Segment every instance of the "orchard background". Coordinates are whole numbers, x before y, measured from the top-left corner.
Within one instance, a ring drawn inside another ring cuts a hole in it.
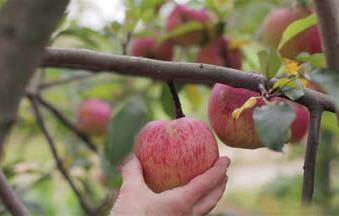
[[[339,215],[338,131],[336,116],[333,112],[338,92],[338,76],[334,70],[325,70],[328,76],[316,70],[327,67],[324,53],[285,54],[294,48],[286,47],[280,54],[274,49],[269,49],[263,38],[265,16],[278,8],[289,8],[309,5],[314,8],[313,2],[305,0],[220,0],[182,1],[144,0],[108,1],[72,0],[65,14],[61,15],[68,1],[51,0],[49,5],[40,0],[21,6],[19,0],[1,1],[2,8],[0,14],[1,47],[4,51],[1,56],[0,70],[18,72],[15,80],[3,73],[0,92],[0,99],[4,102],[1,108],[1,143],[9,125],[13,125],[1,155],[1,168],[15,193],[32,215],[58,215],[107,214],[111,208],[121,183],[121,177],[117,168],[125,156],[132,151],[135,136],[146,121],[175,118],[175,110],[171,93],[163,77],[152,73],[152,69],[163,71],[167,77],[179,77],[175,81],[184,114],[209,123],[208,102],[213,83],[218,79],[235,87],[242,87],[266,94],[265,90],[257,88],[257,81],[238,83],[242,80],[248,80],[252,76],[233,75],[242,72],[203,65],[206,71],[216,71],[216,75],[205,75],[193,73],[170,74],[170,66],[161,62],[135,58],[121,58],[117,56],[98,56],[98,61],[90,57],[102,53],[124,55],[133,54],[130,47],[134,39],[142,37],[156,38],[160,41],[172,40],[178,35],[207,28],[203,39],[196,38],[198,33],[189,36],[183,44],[173,45],[173,58],[168,58],[168,52],[160,59],[181,62],[194,62],[211,63],[219,56],[213,56],[205,61],[197,58],[201,49],[221,35],[228,37],[228,43],[216,47],[229,46],[241,53],[241,68],[230,52],[226,61],[222,58],[219,65],[258,73],[252,80],[261,80],[260,72],[269,78],[276,77],[280,83],[276,89],[287,87],[282,93],[288,98],[317,110],[316,103],[313,108],[309,98],[324,104],[321,110],[333,111],[322,113],[313,200],[311,204],[301,205],[303,178],[303,166],[305,154],[307,135],[292,144],[282,145],[286,137],[273,136],[266,142],[268,148],[250,149],[231,148],[218,139],[220,155],[228,155],[233,161],[228,173],[229,181],[223,198],[210,215]],[[177,4],[183,4],[189,8],[208,10],[213,16],[213,25],[202,26],[187,22],[176,32],[166,28],[167,18]],[[316,16],[307,14],[302,22],[294,23],[285,34],[285,40],[292,38],[294,34],[317,24]],[[62,55],[63,50],[47,50],[42,62],[31,77],[20,75],[32,70],[37,63],[46,42],[49,47],[64,48],[83,48],[97,51],[93,54],[70,49],[67,55]],[[336,52],[327,48],[326,57],[330,69],[336,69]],[[24,96],[20,101],[17,116],[12,119],[16,103],[7,98],[20,98],[21,93],[15,89],[22,89]],[[304,86],[336,96],[332,98],[316,93],[304,91]],[[171,67],[181,71],[201,65],[177,65]],[[0,203],[0,215],[8,215],[5,205]],[[83,65],[77,65],[76,54],[84,58]],[[272,129],[259,136],[269,137],[276,132]],[[272,123],[271,128],[287,128],[281,125],[277,121]],[[91,113],[100,110],[100,117],[91,119]],[[249,136],[238,129],[235,136]],[[331,32],[327,31],[328,41],[334,41]],[[10,19],[14,11],[20,14],[16,19]],[[292,85],[282,85],[287,76]],[[16,28],[23,29],[20,34],[15,34]],[[286,57],[293,58],[298,62],[287,61]],[[152,53],[148,58],[157,58],[157,54]],[[6,59],[10,66],[3,66]],[[2,189],[7,185],[0,181]],[[19,23],[25,23],[27,28],[22,27]],[[15,50],[7,55],[6,50]],[[223,71],[227,75],[218,77]],[[7,198],[0,192],[2,200]],[[325,6],[332,1],[324,1]],[[305,38],[298,43],[306,43]],[[291,114],[291,110],[281,114]],[[58,7],[51,12],[53,5]],[[103,132],[107,124],[107,131]]]

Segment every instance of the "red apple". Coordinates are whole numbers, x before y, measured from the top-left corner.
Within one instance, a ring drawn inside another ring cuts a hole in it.
[[[290,142],[295,143],[297,143],[301,141],[305,135],[308,130],[309,122],[309,112],[307,108],[298,104],[291,102],[289,103],[292,104],[292,107],[296,115],[296,117],[291,126],[291,137]]]
[[[203,25],[205,27],[200,30],[194,30],[183,33],[175,36],[171,39],[176,43],[182,45],[194,45],[201,44],[205,42],[209,39],[208,27],[216,23],[216,17],[207,10],[205,9],[201,9],[199,10],[190,8],[185,5],[177,5],[171,13],[167,19],[166,28],[168,32],[172,32],[183,25],[192,22],[196,22]]]
[[[198,52],[197,62],[202,63],[211,64],[228,67],[236,69],[241,69],[242,59],[242,54],[240,49],[238,48],[230,48],[229,46],[230,42],[230,38],[226,36],[218,38],[200,49],[199,54]]]
[[[313,12],[312,9],[305,7],[297,7],[293,8],[282,8],[276,9],[267,15],[263,24],[262,31],[262,38],[264,43],[268,46],[272,48],[277,48],[281,39],[283,33],[289,24],[299,19],[304,18],[311,14]],[[293,58],[301,52],[316,53],[322,52],[322,48],[321,43],[320,34],[318,25],[309,28],[305,30],[297,35],[292,39],[282,48],[280,52],[283,57],[289,58]]]
[[[157,43],[156,39],[153,37],[139,37],[141,38],[136,38],[131,41],[128,47],[128,55],[129,55],[148,58],[162,60],[168,61],[172,60],[173,54],[173,47],[172,42],[166,41],[161,43]]]
[[[92,135],[101,135],[105,134],[109,122],[111,117],[111,105],[107,102],[101,100],[95,99],[87,99],[81,103],[77,111],[77,118],[76,125],[79,130],[87,134]]]
[[[254,122],[252,115],[255,108],[264,104],[263,100],[259,100],[256,106],[243,112],[237,120],[232,118],[232,113],[235,109],[240,107],[251,97],[259,96],[259,94],[255,92],[246,89],[236,88],[221,84],[215,84],[209,99],[209,103],[208,110],[210,123],[219,138],[227,145],[234,147],[252,149],[263,147],[263,145],[256,134]],[[296,142],[300,141],[306,133],[308,126],[308,110],[304,107],[300,105],[282,98],[273,98],[272,101],[284,101],[292,106],[293,109],[296,114],[296,117],[292,123],[291,128],[291,141]]]
[[[209,127],[205,123],[195,119],[186,117],[183,117],[178,119],[169,121],[162,120],[149,122],[140,132],[136,140],[136,147],[135,151],[137,156],[142,164],[145,181],[152,190],[157,193],[187,184],[191,179],[205,171],[213,165],[219,156],[217,143],[215,138]]]

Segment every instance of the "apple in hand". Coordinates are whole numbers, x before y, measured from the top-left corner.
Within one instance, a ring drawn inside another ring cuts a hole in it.
[[[208,109],[209,119],[212,127],[220,139],[228,146],[240,148],[252,149],[264,147],[260,141],[256,133],[253,117],[253,112],[256,107],[264,105],[264,100],[258,100],[255,107],[243,111],[237,120],[233,119],[232,113],[235,109],[240,107],[251,97],[256,97],[260,94],[249,90],[240,88],[235,88],[222,84],[215,84],[210,95]],[[307,109],[300,105],[282,98],[273,98],[272,101],[283,101],[290,104],[296,115],[296,117],[292,123],[291,128],[291,142],[299,142],[304,136],[307,131],[309,118],[309,113]]]
[[[138,135],[136,141],[135,152],[142,165],[145,181],[152,190],[157,193],[187,184],[192,179],[205,171],[212,166],[219,157],[217,142],[212,132],[205,123],[195,119],[186,117],[168,121],[164,120],[152,121],[145,125]]]
[[[77,127],[80,131],[89,135],[102,135],[106,133],[107,127],[111,117],[111,109],[112,111],[111,105],[107,102],[97,99],[87,99],[82,102],[79,106],[77,112],[77,118],[76,125]]]
[[[311,14],[313,10],[307,7],[295,7],[293,8],[279,8],[272,11],[267,15],[264,21],[262,28],[262,39],[264,43],[268,46],[272,48],[277,48],[281,39],[283,32],[285,31],[289,24],[299,19],[304,18]],[[322,48],[320,34],[318,24],[303,31],[286,43],[280,52],[282,56],[288,58],[292,59],[300,53],[303,52],[314,53],[318,53],[322,52]]]
[[[161,60],[169,61],[172,60],[173,56],[173,47],[172,42],[168,41],[166,41],[159,43],[157,41],[154,37],[146,36],[148,37],[143,37],[132,39],[128,47],[127,54],[133,56],[142,57]]]
[[[226,36],[222,37],[221,37],[202,47],[198,53],[197,60],[197,62],[202,63],[211,64],[219,66],[223,66],[241,70],[242,60],[242,54],[240,49],[238,48],[230,48],[230,38]]]
[[[189,22],[194,22],[198,23],[202,25],[202,29],[197,29],[190,31],[184,32],[175,36],[171,38],[176,44],[183,45],[198,45],[203,43],[209,40],[211,32],[208,31],[215,31],[211,28],[216,22],[216,17],[207,10],[205,9],[194,9],[189,7],[185,5],[177,5],[167,18],[166,26],[167,32],[172,32],[186,24],[191,23]]]

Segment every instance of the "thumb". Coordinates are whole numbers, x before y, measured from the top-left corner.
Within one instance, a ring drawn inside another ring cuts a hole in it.
[[[139,160],[136,156],[135,154],[132,154],[129,159],[125,164],[122,169],[123,183],[123,185],[129,187],[133,187],[138,186],[136,187],[144,186],[146,185],[144,180],[142,168],[141,164]]]

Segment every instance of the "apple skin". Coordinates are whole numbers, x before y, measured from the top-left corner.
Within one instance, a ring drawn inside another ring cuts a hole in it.
[[[230,49],[229,46],[230,42],[230,38],[226,36],[218,38],[200,49],[200,50],[197,57],[197,62],[202,63],[211,64],[219,66],[223,66],[241,70],[242,60],[242,53],[240,49],[238,48],[234,48]]]
[[[281,37],[283,33],[290,23],[298,19],[305,18],[313,12],[312,9],[303,7],[296,7],[294,8],[279,8],[274,10],[268,14],[264,21],[262,28],[262,39],[265,44],[269,47],[276,49],[278,47]],[[282,48],[280,52],[283,57],[293,59],[297,55],[302,52],[314,53],[318,53],[322,52],[321,38],[320,35],[319,26],[315,25],[305,30],[296,36],[292,39]]]
[[[172,42],[168,41],[163,42],[159,44],[157,44],[156,38],[152,37],[142,37],[138,38],[132,39],[128,47],[127,54],[133,56],[142,57],[161,60],[168,61],[172,60],[173,56],[173,46]]]
[[[202,9],[198,10],[197,9],[193,9],[185,5],[178,4],[173,10],[170,14],[167,19],[166,26],[166,31],[170,32],[183,25],[190,22],[197,22],[202,24],[206,27],[209,25],[216,23],[216,17],[206,9]],[[177,44],[185,46],[186,45],[197,45],[205,43],[209,38],[208,30],[206,28],[201,30],[194,30],[190,32],[185,33],[172,38],[172,40]]]
[[[101,100],[95,99],[87,99],[82,102],[79,106],[78,110],[77,111],[77,118],[76,125],[77,127],[80,131],[89,135],[99,136],[105,134],[107,129],[107,127],[111,117],[111,112],[112,108],[110,104],[107,102]]]
[[[164,120],[152,121],[145,125],[138,135],[136,141],[135,152],[142,165],[145,181],[152,190],[157,193],[187,184],[193,178],[201,174],[213,165],[219,157],[217,142],[212,132],[206,123],[192,118],[183,117],[178,119],[168,121]]]
[[[303,138],[308,130],[309,124],[309,112],[307,108],[301,105],[291,102],[292,103],[292,107],[296,115],[296,117],[291,126],[291,137],[290,142],[293,143],[299,143]]]
[[[232,113],[235,109],[240,107],[251,97],[256,97],[260,94],[246,89],[236,88],[217,83],[213,88],[209,99],[208,112],[211,125],[219,138],[228,146],[240,148],[253,149],[264,147],[260,141],[256,133],[253,117],[253,112],[256,107],[264,105],[264,101],[260,99],[255,107],[245,110],[236,121],[232,117]],[[299,142],[304,136],[307,130],[309,121],[309,113],[307,109],[300,105],[282,98],[273,98],[272,101],[283,101],[291,105],[292,108],[296,114],[296,117],[292,123],[291,128],[291,142]]]

